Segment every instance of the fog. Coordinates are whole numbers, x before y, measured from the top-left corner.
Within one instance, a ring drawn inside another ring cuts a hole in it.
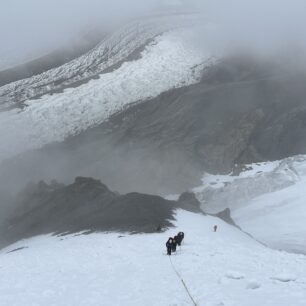
[[[229,1],[223,0],[216,0],[200,6],[207,17],[215,26],[211,32],[207,33],[208,38],[211,44],[220,52],[229,50],[234,51],[245,51],[260,55],[271,54],[275,52],[280,52],[284,54],[291,51],[292,47],[296,50],[305,48],[305,42],[304,37],[306,33],[306,5],[305,1],[299,0],[287,1],[289,0],[260,0],[256,1],[234,0]]]
[[[107,31],[130,20],[153,14],[180,11],[193,12],[201,14],[202,25],[198,34],[201,48],[210,48],[217,56],[224,56],[243,53],[251,54],[258,57],[270,57],[285,58],[304,68],[300,60],[304,58],[306,43],[304,39],[306,32],[306,2],[301,0],[259,0],[255,1],[241,0],[111,0],[13,0],[0,2],[0,69],[13,66],[50,51],[74,39],[86,31],[98,28]],[[45,156],[41,157],[41,163],[45,165],[47,176],[50,180],[52,173],[58,174],[58,169],[67,171],[62,175],[63,180],[70,179],[70,171],[75,175],[93,174],[96,170],[77,174],[73,162],[67,168],[68,161],[64,159],[55,171],[50,161],[54,156],[49,157],[47,152],[45,161]],[[136,178],[128,178],[136,185],[145,185],[142,168],[140,167]],[[27,179],[27,171],[35,170],[31,175],[36,178],[35,173],[42,173],[35,169],[35,161],[33,157],[33,167],[25,165],[26,170],[22,173]],[[160,160],[152,160],[148,167],[152,172],[160,166]],[[137,156],[132,156],[129,161],[135,170],[139,166]],[[119,162],[116,171],[118,177],[124,166],[125,156]],[[109,154],[110,165],[117,164],[112,158],[113,150]],[[78,164],[82,163],[83,151],[76,160]],[[105,173],[114,171],[114,167],[106,167]],[[19,176],[20,167],[16,167],[15,177]],[[130,168],[126,166],[126,178],[129,174]],[[60,149],[57,161],[62,157]],[[65,157],[71,158],[69,150]],[[120,158],[123,150],[119,149]],[[97,159],[101,156],[93,156]],[[12,184],[16,183],[15,179]]]
[[[4,66],[12,66],[35,57],[35,56],[45,54],[77,37],[81,34],[87,31],[98,27],[106,30],[115,24],[121,23],[130,18],[135,18],[148,12],[153,12],[158,6],[159,1],[153,0],[148,0],[144,1],[138,0],[115,0],[111,1],[105,0],[28,0],[13,0],[11,1],[1,1],[0,6],[0,68],[7,68]]]
[[[10,60],[20,60],[38,52],[42,53],[52,49],[90,28],[98,27],[106,28],[119,22],[123,22],[129,18],[134,18],[154,12],[164,12],[169,9],[183,9],[196,11],[203,14],[204,24],[211,23],[208,32],[207,27],[203,33],[203,41],[218,52],[241,49],[259,53],[274,52],[281,49],[283,53],[290,52],[288,46],[294,44],[296,49],[305,48],[305,43],[303,38],[306,33],[306,3],[302,0],[260,0],[256,1],[242,0],[163,0],[115,0],[111,1],[105,0],[26,0],[13,0],[0,2],[0,55],[1,61]]]

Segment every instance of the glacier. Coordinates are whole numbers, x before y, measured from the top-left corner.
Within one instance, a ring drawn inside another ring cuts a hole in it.
[[[306,209],[305,197],[306,197],[306,155],[299,155],[297,156],[289,157],[279,161],[267,162],[245,165],[245,170],[241,172],[238,176],[230,175],[215,175],[205,174],[203,177],[203,185],[194,189],[201,202],[204,210],[211,213],[222,210],[227,207],[231,209],[233,220],[244,230],[262,242],[273,248],[293,252],[306,254],[306,231],[305,227]]]
[[[7,103],[26,100],[26,106],[21,109],[17,108],[3,110],[0,114],[0,161],[33,149],[39,148],[49,143],[60,141],[107,120],[109,116],[121,110],[129,104],[143,101],[156,96],[170,89],[190,85],[199,81],[202,69],[212,64],[215,60],[208,50],[201,49],[197,42],[197,32],[194,17],[176,16],[173,21],[170,17],[163,22],[159,19],[153,21],[161,26],[154,27],[149,20],[144,26],[134,25],[130,33],[127,27],[124,32],[118,32],[108,41],[102,43],[86,55],[63,66],[34,77],[3,86],[0,90],[0,101],[4,99],[2,105],[7,107]],[[87,81],[79,86],[66,88],[59,92],[48,94],[48,90],[57,90],[57,85],[50,87],[49,81],[56,83],[58,79],[63,79],[61,86],[69,84],[97,73],[99,77]],[[124,62],[116,69],[102,73],[103,69],[108,68],[124,59],[134,50],[149,40],[153,39],[144,47],[138,59]],[[102,54],[105,50],[107,59],[105,62]],[[97,59],[102,56],[101,63],[96,63]],[[112,46],[112,41],[121,42]],[[43,95],[39,98],[32,98],[39,94]],[[96,68],[91,68],[94,62]],[[114,53],[110,58],[110,52]]]

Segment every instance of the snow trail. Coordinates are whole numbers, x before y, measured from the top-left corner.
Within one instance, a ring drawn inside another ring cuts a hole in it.
[[[171,256],[169,256],[169,260],[174,271],[178,278],[181,282],[182,283],[185,290],[188,295],[194,306],[198,306],[197,305],[188,288],[185,282],[182,277],[176,269],[171,259]]]
[[[165,255],[165,243],[169,237],[182,230],[185,232],[185,242],[179,255],[174,255],[171,259],[186,285],[194,300],[198,306],[256,306],[260,305],[271,306],[305,306],[306,294],[306,256],[276,251],[264,247],[237,229],[216,218],[178,210],[176,216],[175,228],[171,228],[164,233],[128,235],[121,233],[98,233],[94,234],[58,237],[43,236],[19,242],[0,251],[0,267],[1,272],[0,285],[1,306],[13,305],[18,306],[30,305],[85,306],[115,306],[119,305],[132,306],[191,306],[191,301]],[[214,224],[218,225],[218,232],[214,234],[213,229]],[[21,247],[28,247],[12,253],[8,252]]]

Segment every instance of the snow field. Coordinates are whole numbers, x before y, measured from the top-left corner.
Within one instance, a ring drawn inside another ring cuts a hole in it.
[[[113,233],[69,236],[60,237],[42,236],[19,242],[1,251],[0,256],[0,269],[2,277],[0,279],[0,305],[112,305],[193,305],[180,280],[173,269],[166,253],[165,241],[182,229],[185,233],[185,242],[176,255],[171,256],[172,263],[183,279],[197,305],[214,305],[251,306],[255,305],[276,306],[289,305],[300,306],[305,305],[306,291],[306,257],[268,249],[233,227],[226,224],[221,220],[179,210],[177,214],[176,227],[161,234],[144,234],[130,235]],[[24,246],[29,247],[22,250],[10,253],[6,252]],[[214,224],[218,224],[218,232],[214,234],[213,229]]]
[[[306,254],[306,230],[305,226],[306,214],[306,191],[305,187],[306,181],[306,156],[301,155],[292,157],[279,161],[270,162],[247,165],[249,170],[243,172],[237,177],[228,175],[218,176],[206,174],[203,178],[203,186],[193,189],[203,204],[204,211],[215,212],[220,211],[227,207],[231,209],[233,219],[241,228],[269,246],[276,249],[281,249],[286,251]]]
[[[157,37],[142,53],[140,59],[125,63],[118,69],[109,73],[101,74],[99,79],[93,80],[76,88],[70,88],[61,93],[46,95],[37,100],[28,100],[26,108],[21,111],[16,109],[0,113],[0,161],[4,159],[55,141],[62,141],[67,137],[78,133],[104,121],[116,112],[121,110],[128,104],[157,96],[161,93],[173,88],[189,85],[199,80],[203,66],[210,63],[210,56],[201,50],[196,44],[192,44],[193,28],[173,30]]]
[[[8,106],[21,101],[29,100],[36,96],[46,94],[49,90],[61,89],[63,85],[68,85],[73,83],[96,75],[125,59],[138,48],[146,44],[147,40],[151,39],[160,34],[173,29],[191,26],[197,22],[198,15],[181,15],[153,16],[133,21],[114,28],[95,48],[83,55],[59,67],[47,71],[38,75],[8,84],[0,88],[0,110],[3,103]]]
[[[254,199],[246,206],[234,211],[233,217],[242,228],[253,235],[261,241],[276,249],[283,249],[288,251],[306,254],[306,230],[305,226],[306,214],[305,190],[306,178],[301,179],[303,180],[294,185],[279,191],[263,195]]]

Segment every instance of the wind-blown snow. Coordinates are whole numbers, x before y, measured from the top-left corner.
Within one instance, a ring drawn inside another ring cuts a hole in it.
[[[202,68],[210,63],[210,55],[197,46],[194,28],[185,28],[170,31],[158,36],[141,54],[141,58],[134,61],[126,62],[118,69],[112,72],[101,74],[99,78],[75,88],[68,88],[64,92],[51,95],[46,95],[36,100],[28,100],[26,108],[22,111],[16,109],[0,114],[0,160],[25,151],[36,148],[55,141],[61,141],[68,137],[100,123],[116,112],[121,110],[130,103],[141,101],[158,95],[172,88],[193,84],[199,80]]]
[[[62,306],[87,305],[103,305],[107,306],[126,305],[141,306],[150,305],[193,305],[179,277],[183,279],[192,297],[199,306],[227,305],[236,306],[286,306],[290,305],[299,306],[305,305],[306,291],[306,258],[301,255],[290,254],[266,248],[238,230],[215,218],[198,215],[184,211],[178,211],[177,216],[176,228],[161,234],[128,235],[110,234],[99,234],[59,237],[39,237],[17,243],[1,251],[0,256],[0,269],[1,273],[0,284],[0,305],[53,305]],[[180,230],[186,231],[185,242],[177,254],[171,257],[173,268],[165,250],[165,243],[168,237]],[[218,224],[218,233],[213,232],[213,224]],[[28,247],[21,250],[7,253],[19,247]]]
[[[306,215],[306,156],[296,156],[279,161],[247,165],[248,170],[244,171],[238,176],[223,176],[205,175],[203,178],[203,186],[195,189],[196,194],[202,202],[205,210],[211,212],[219,211],[227,207],[231,209],[233,218],[238,225],[259,240],[274,248],[283,249],[288,251],[306,253],[306,229],[305,225]]]

